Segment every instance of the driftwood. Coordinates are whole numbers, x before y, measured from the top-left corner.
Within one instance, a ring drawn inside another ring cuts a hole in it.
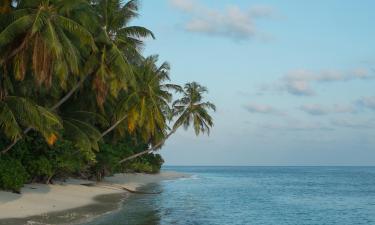
[[[84,184],[80,184],[82,185],[90,187],[100,187],[113,189],[118,190],[124,190],[130,193],[137,194],[160,194],[163,192],[146,192],[142,191],[132,190],[123,186],[109,183],[86,183]]]

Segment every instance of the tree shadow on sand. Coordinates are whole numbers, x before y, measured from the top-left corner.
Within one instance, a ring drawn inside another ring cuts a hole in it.
[[[0,225],[31,225],[29,224],[37,225],[50,224],[48,225],[59,224],[76,224],[91,220],[99,216],[113,211],[119,208],[121,200],[123,200],[126,196],[126,194],[112,194],[108,195],[102,195],[95,198],[96,203],[89,205],[64,211],[48,213],[40,215],[30,217],[15,219],[6,219],[0,220]]]

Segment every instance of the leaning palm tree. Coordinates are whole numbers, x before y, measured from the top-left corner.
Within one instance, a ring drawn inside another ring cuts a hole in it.
[[[159,66],[155,66],[158,59],[158,56],[150,56],[144,60],[141,64],[134,69],[137,86],[128,92],[130,93],[124,93],[118,101],[114,101],[116,105],[114,113],[112,126],[102,133],[102,137],[106,135],[114,129],[122,136],[126,132],[133,133],[137,131],[139,132],[145,141],[158,139],[158,137],[156,136],[165,135],[167,118],[166,117],[172,97],[171,90],[177,91],[181,90],[181,87],[177,85],[166,83],[164,82],[169,81],[169,71],[170,67],[168,63],[164,62]]]
[[[7,26],[3,25],[8,21],[1,20],[0,25],[7,27],[0,34],[0,48],[4,49],[4,56],[0,55],[0,65],[13,60],[16,78],[22,80],[29,69],[27,62],[31,61],[31,68],[37,76],[38,83],[44,83],[51,85],[61,84],[63,91],[67,90],[64,96],[55,103],[51,104],[50,110],[56,110],[90,79],[97,99],[99,106],[103,104],[108,93],[116,97],[119,91],[126,89],[133,80],[130,58],[135,59],[141,58],[139,50],[143,43],[141,38],[150,36],[154,38],[152,32],[145,28],[137,26],[127,26],[131,19],[137,16],[138,5],[137,1],[130,1],[123,5],[118,1],[99,0],[90,2],[83,0],[63,2],[51,0],[47,1],[19,0],[14,2],[16,6],[9,17],[13,19]],[[22,137],[16,139],[2,151],[6,152],[12,148]],[[67,79],[67,72],[77,73],[81,76],[74,79]],[[51,83],[53,70],[59,82]],[[63,124],[69,127],[74,127],[65,119]],[[23,131],[24,135],[32,129],[29,127]],[[77,67],[79,62],[84,58],[85,63]],[[91,33],[95,33],[95,43],[93,44],[93,39]],[[50,68],[50,62],[56,70]],[[35,48],[42,45],[42,49]],[[66,79],[68,85],[64,84]],[[82,149],[84,144],[80,144]]]
[[[177,118],[170,132],[159,142],[148,149],[123,159],[118,163],[123,163],[130,160],[149,153],[158,149],[163,145],[168,138],[178,130],[178,128],[182,126],[187,130],[192,123],[196,135],[199,135],[201,133],[205,133],[209,134],[210,129],[213,125],[213,120],[210,114],[209,115],[209,110],[217,111],[215,105],[210,102],[203,102],[203,94],[207,92],[207,87],[202,86],[195,82],[185,84],[183,91],[183,95],[181,99],[177,100],[173,103],[173,108],[174,114]]]

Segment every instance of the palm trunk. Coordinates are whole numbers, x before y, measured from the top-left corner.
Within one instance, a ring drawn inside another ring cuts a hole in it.
[[[52,107],[49,109],[53,111],[60,107],[63,103],[67,101],[80,86],[81,86],[88,76],[84,76],[79,82],[57,103]],[[18,141],[22,139],[22,137],[18,137],[18,138],[13,141],[13,142],[0,152],[0,155],[4,154],[11,150],[12,149],[14,145],[18,143]],[[32,129],[31,127],[27,127],[23,132],[24,135],[31,131]]]
[[[22,136],[21,136],[17,138],[13,141],[13,142],[0,152],[0,155],[3,154],[7,153],[10,149],[12,149],[13,146],[18,143],[18,141],[22,139]],[[30,127],[26,129],[23,132],[23,134],[26,134],[31,130],[33,129]]]
[[[131,156],[127,157],[123,159],[118,162],[120,164],[130,160],[138,157],[151,152],[155,150],[165,143],[166,140],[173,134],[177,131],[177,128],[175,128],[162,140],[158,143],[149,149],[143,151],[135,154]]]
[[[127,116],[125,116],[123,117],[115,123],[105,131],[101,134],[100,139],[102,138],[116,128],[122,121],[126,119]]]
[[[58,108],[70,98],[74,93],[84,82],[89,76],[90,75],[88,75],[84,77],[68,92],[70,93],[68,93],[57,103],[51,108],[52,111],[56,110]]]

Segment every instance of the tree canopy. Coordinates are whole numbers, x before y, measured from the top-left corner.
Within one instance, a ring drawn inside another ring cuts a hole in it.
[[[182,87],[170,81],[170,65],[166,62],[158,63],[158,56],[142,56],[145,38],[155,38],[154,32],[145,27],[130,25],[131,21],[138,16],[139,2],[135,0],[125,2],[118,0],[16,0],[0,2],[0,165],[12,165],[8,169],[0,171],[0,188],[18,190],[25,182],[34,181],[52,182],[54,178],[69,176],[81,176],[98,179],[111,173],[128,171],[157,172],[163,162],[159,154],[154,154],[179,127],[187,128],[192,126],[196,134],[209,132],[214,123],[209,111],[217,109],[212,103],[204,101],[204,95],[208,90],[194,81]],[[9,182],[11,176],[17,176],[17,182]]]

